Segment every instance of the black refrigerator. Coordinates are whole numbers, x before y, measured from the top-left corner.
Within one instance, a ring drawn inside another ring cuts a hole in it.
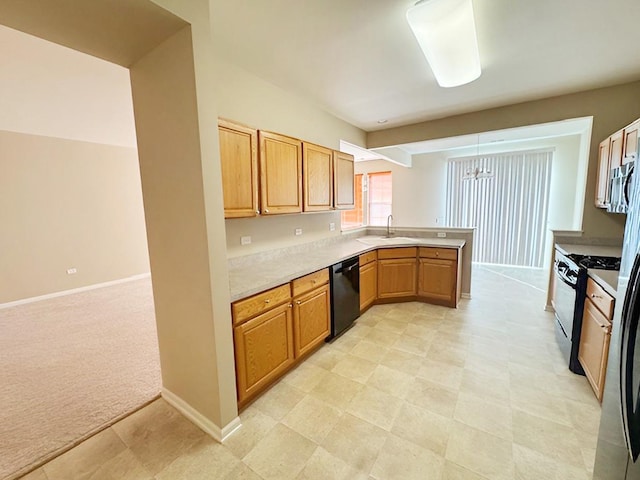
[[[640,480],[640,333],[639,329],[640,307],[640,172],[635,172],[631,179],[628,192],[629,208],[626,221],[621,265],[612,330],[606,381],[593,478],[595,480]]]

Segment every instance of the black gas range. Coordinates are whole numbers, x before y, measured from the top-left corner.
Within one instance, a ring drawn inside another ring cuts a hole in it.
[[[582,327],[582,321],[588,274],[588,269],[619,270],[621,258],[617,257],[573,254],[566,255],[556,249],[556,257],[554,266],[555,280],[553,299],[552,303],[555,311],[556,323],[556,336],[560,349],[567,360],[569,368],[574,373],[584,375],[584,371],[578,360],[578,352]]]

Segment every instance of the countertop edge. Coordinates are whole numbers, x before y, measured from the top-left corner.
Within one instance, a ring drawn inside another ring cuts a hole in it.
[[[350,240],[345,242],[353,245],[358,242],[362,248],[354,248],[353,251],[345,255],[338,255],[332,258],[328,264],[325,260],[320,262],[307,264],[302,268],[293,272],[288,273],[276,278],[270,278],[241,291],[231,292],[230,299],[232,303],[281,285],[311,273],[318,271],[345,260],[374,250],[391,248],[414,247],[434,247],[461,250],[465,245],[467,241],[460,239],[418,238],[415,243],[408,243],[404,241],[397,244],[386,243],[379,245],[370,245],[360,242],[356,239]],[[263,268],[270,266],[271,263],[276,269],[281,259],[277,259],[264,262]],[[344,244],[338,244],[338,246],[344,246]],[[333,247],[326,247],[329,250]],[[234,270],[235,269],[230,269],[230,273]]]
[[[595,269],[588,269],[588,275],[610,295],[614,298],[618,297],[617,296],[617,277],[618,271]]]

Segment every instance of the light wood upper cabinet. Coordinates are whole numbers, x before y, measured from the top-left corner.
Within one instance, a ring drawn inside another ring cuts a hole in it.
[[[256,216],[258,212],[258,139],[256,130],[224,120],[220,119],[218,123],[218,128],[223,189],[225,218],[248,217]]]
[[[334,179],[334,205],[336,209],[355,209],[354,169],[354,157],[349,154],[337,151],[333,151],[333,157]]]
[[[238,400],[240,405],[244,404],[277,378],[294,362],[293,327],[293,318],[291,304],[286,303],[239,325],[234,328],[234,338]]]
[[[303,211],[324,211],[333,209],[333,151],[327,148],[305,142],[303,145],[303,189],[304,194]]]
[[[599,144],[599,160],[598,164],[595,203],[595,206],[599,208],[606,208],[609,203],[609,175],[610,167],[609,169],[610,161],[610,138],[608,138]]]
[[[297,213],[302,211],[302,142],[293,138],[269,132],[259,131],[260,159],[260,185],[261,213],[265,215],[288,213]]]
[[[609,159],[609,169],[612,169],[621,166],[623,153],[624,130],[621,130],[610,136]]]
[[[624,129],[623,153],[622,156],[622,164],[625,164],[631,161],[635,161],[637,159],[638,147],[638,137],[640,124],[640,120],[637,120],[631,124]]]
[[[330,333],[330,302],[329,285],[325,284],[307,293],[295,298],[293,302],[294,340],[294,349],[295,359],[314,349],[318,345],[324,342]]]

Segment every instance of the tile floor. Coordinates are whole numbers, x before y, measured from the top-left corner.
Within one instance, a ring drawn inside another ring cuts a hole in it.
[[[377,306],[369,310],[345,336],[319,350],[241,414],[243,426],[222,445],[215,442],[161,400],[155,402],[24,477],[29,480],[88,479],[380,479],[484,480],[488,479],[579,480],[591,478],[600,408],[585,378],[570,374],[561,360],[553,337],[553,316],[543,311],[544,293],[481,267],[474,267],[473,300],[464,300],[457,310],[415,303]]]

